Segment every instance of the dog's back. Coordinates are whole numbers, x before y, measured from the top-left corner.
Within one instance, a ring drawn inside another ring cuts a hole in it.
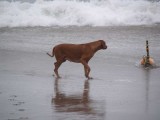
[[[90,54],[90,56],[92,52],[90,47],[85,44],[61,44],[54,47],[54,53],[57,60],[65,57],[65,59],[73,62],[80,62],[80,59],[84,56],[86,56]]]

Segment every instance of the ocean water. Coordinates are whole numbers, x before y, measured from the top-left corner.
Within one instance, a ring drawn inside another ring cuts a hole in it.
[[[32,26],[30,27],[39,26],[114,26],[147,25],[153,25],[160,23],[160,0],[53,0],[55,1],[47,0],[0,0],[0,27],[23,27]]]

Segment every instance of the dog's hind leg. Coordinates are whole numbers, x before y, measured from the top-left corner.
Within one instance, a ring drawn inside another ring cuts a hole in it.
[[[60,78],[58,71],[58,69],[63,62],[62,61],[58,61],[54,63],[55,67],[54,71],[58,79],[59,78]]]

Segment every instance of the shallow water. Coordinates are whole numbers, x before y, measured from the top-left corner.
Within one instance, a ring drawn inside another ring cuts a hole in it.
[[[136,66],[139,62],[142,56],[146,54],[145,47],[145,42],[147,38],[149,40],[150,54],[154,59],[157,66],[159,65],[160,61],[159,50],[160,52],[160,26],[141,26],[119,27],[76,27],[65,27],[61,28],[57,27],[49,27],[5,28],[0,28],[0,99],[0,116],[2,120],[85,120],[123,120],[127,119],[132,120],[160,120],[159,110],[160,112],[160,83],[159,78],[160,68],[152,69],[145,69]],[[87,80],[84,76],[83,67],[82,65],[69,62],[66,62],[60,67],[59,72],[62,78],[57,80],[53,75],[53,64],[55,60],[47,56],[45,53],[50,52],[53,46],[60,43],[83,43],[98,39],[104,39],[108,46],[107,50],[98,51],[89,63],[91,70],[91,76],[95,79],[91,80]]]

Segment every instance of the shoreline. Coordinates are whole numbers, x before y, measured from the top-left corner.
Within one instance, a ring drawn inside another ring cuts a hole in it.
[[[4,27],[0,27],[0,29],[9,28],[7,29],[22,28],[54,28],[52,29],[58,28],[62,29],[63,28],[120,28],[125,27],[123,28],[128,27],[128,28],[131,27],[135,27],[133,28],[140,27],[160,27],[160,23],[156,23],[158,24],[149,24],[135,25],[115,25],[101,26],[96,26],[86,25],[82,25],[76,26],[78,25],[73,25],[59,26],[58,25],[54,26],[55,25],[51,26],[14,26],[12,27],[8,26]]]

